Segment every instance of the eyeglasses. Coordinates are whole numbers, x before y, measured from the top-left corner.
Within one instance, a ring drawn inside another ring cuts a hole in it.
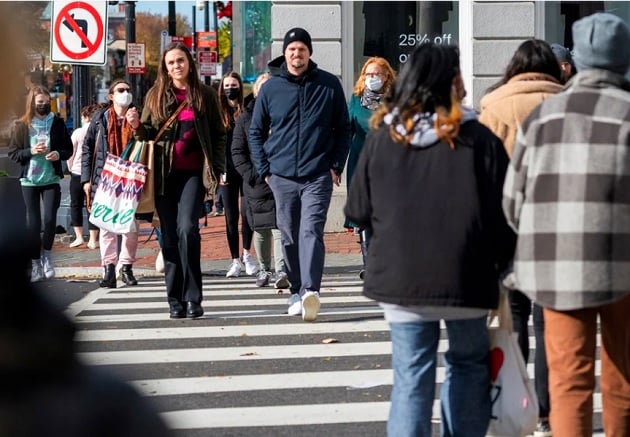
[[[386,76],[382,73],[365,73],[365,76],[369,78],[373,77],[377,77],[377,76],[381,77]]]
[[[130,92],[132,90],[129,88],[116,88],[114,91],[118,93]]]

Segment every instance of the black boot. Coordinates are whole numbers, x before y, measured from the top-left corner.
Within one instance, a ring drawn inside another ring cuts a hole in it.
[[[125,284],[130,286],[134,286],[138,283],[136,278],[134,277],[131,264],[124,264],[122,267],[122,279]]]
[[[117,288],[116,279],[116,273],[114,264],[107,264],[104,268],[104,272],[103,279],[99,282],[100,287],[107,288]]]

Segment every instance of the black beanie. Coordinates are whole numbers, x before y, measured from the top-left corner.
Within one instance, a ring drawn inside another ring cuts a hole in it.
[[[283,55],[288,45],[295,41],[299,41],[305,44],[308,48],[310,55],[313,52],[310,34],[306,30],[302,28],[297,27],[291,29],[285,34],[283,44],[282,51]]]

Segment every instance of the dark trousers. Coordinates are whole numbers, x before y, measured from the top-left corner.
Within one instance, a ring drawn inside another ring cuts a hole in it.
[[[85,199],[85,194],[81,182],[81,175],[71,174],[71,177],[69,187],[69,191],[71,199],[70,204],[71,225],[79,227],[83,225],[83,211]],[[98,227],[88,221],[88,229],[97,231]]]
[[[22,191],[26,209],[27,229],[32,236],[33,240],[40,243],[30,249],[32,259],[40,259],[40,249],[51,250],[54,242],[56,226],[56,217],[57,211],[60,205],[61,195],[60,184],[51,184],[44,186],[22,186]],[[43,236],[39,236],[42,230],[42,213],[41,206],[43,203]]]
[[[240,257],[239,242],[239,230],[238,226],[239,218],[239,209],[240,209],[241,227],[241,231],[243,243],[243,248],[247,250],[251,248],[253,232],[247,221],[244,208],[241,209],[239,203],[242,196],[242,177],[230,173],[228,185],[220,185],[220,190],[225,214],[226,230],[228,244],[232,260]]]
[[[171,171],[166,181],[165,195],[155,197],[156,209],[159,217],[163,243],[162,248],[165,267],[165,280],[167,291],[169,305],[185,302],[202,303],[202,279],[200,262],[201,246],[201,240],[198,222],[202,212],[204,193],[201,171]]]
[[[533,308],[533,317],[534,333],[536,345],[534,361],[534,377],[535,388],[539,404],[539,417],[549,417],[550,408],[548,378],[548,370],[544,340],[544,320],[542,307],[534,303]],[[524,294],[516,290],[510,290],[510,298],[513,320],[513,330],[518,333],[518,340],[521,351],[526,363],[528,361],[530,348],[529,343],[529,337],[528,322],[529,318],[532,313],[532,301]]]
[[[269,184],[273,192],[276,203],[276,214],[277,226],[281,233],[283,252],[288,278],[291,284],[291,293],[302,293],[306,290],[319,291],[324,268],[325,250],[323,237],[325,224],[332,193],[332,179],[329,171],[322,174],[308,178],[285,178],[275,175],[269,176]]]

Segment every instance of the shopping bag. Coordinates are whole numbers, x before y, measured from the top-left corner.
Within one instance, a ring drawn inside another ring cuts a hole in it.
[[[143,163],[129,161],[114,155],[108,154],[101,173],[101,177],[92,202],[91,212],[89,221],[101,229],[120,234],[136,231],[135,216],[137,208],[147,175],[147,168]]]
[[[153,213],[155,209],[154,194],[154,159],[153,155],[154,147],[154,141],[132,140],[122,153],[120,158],[134,162],[138,162],[146,166],[147,172],[146,178],[136,210],[136,214],[142,214]]]
[[[511,309],[509,305],[509,300],[506,292],[501,292],[500,303],[497,312],[489,318],[491,392],[492,414],[487,436],[504,437],[515,437],[524,436],[532,433],[536,427],[538,418],[538,403],[533,384],[529,377],[525,363],[517,341],[517,334],[513,332]],[[498,326],[491,328],[490,323],[498,315]]]

